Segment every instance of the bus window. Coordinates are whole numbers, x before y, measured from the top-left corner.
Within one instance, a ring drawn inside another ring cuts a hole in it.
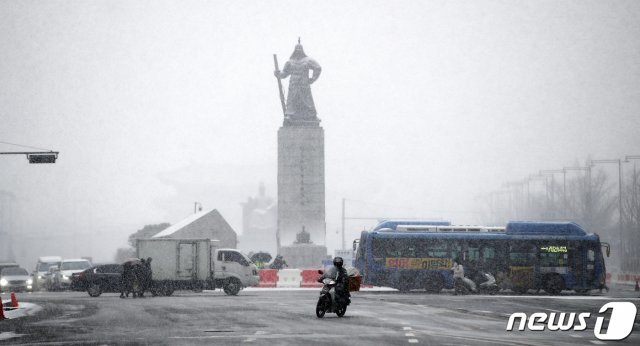
[[[480,245],[475,242],[472,243],[470,242],[467,247],[467,261],[476,261],[476,262],[480,260]]]
[[[366,238],[363,237],[359,242],[357,245],[357,249],[356,258],[362,260],[366,259],[365,258],[364,251],[365,253],[366,243]],[[354,240],[354,244],[355,246],[355,242]]]
[[[536,248],[534,245],[523,242],[519,242],[510,246],[510,250],[509,257],[511,266],[533,266],[536,261]]]
[[[587,252],[587,277],[589,281],[593,281],[595,278],[595,252],[594,250],[590,248]]]
[[[487,261],[491,261],[495,259],[495,248],[493,247],[484,246],[482,253],[482,258],[485,262]]]
[[[463,260],[463,256],[462,247],[460,243],[458,242],[454,242],[456,243],[450,243],[449,249],[451,254],[451,258],[456,259],[456,258],[462,260]]]
[[[446,243],[443,241],[433,240],[429,240],[427,244],[426,245],[426,257],[443,258],[448,258],[448,253]]]

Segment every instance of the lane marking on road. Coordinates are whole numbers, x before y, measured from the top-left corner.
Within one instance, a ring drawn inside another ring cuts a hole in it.
[[[590,340],[591,343],[601,345],[607,344],[606,343],[601,341],[595,340]]]
[[[507,299],[546,299],[569,300],[608,300],[612,301],[617,300],[640,300],[640,298],[629,298],[619,297],[597,296],[532,296],[521,296],[499,295],[501,296],[496,295],[492,295],[491,298],[495,298],[500,299],[502,298]]]
[[[403,330],[412,330],[412,327],[403,327]]]
[[[573,334],[569,334],[571,337],[576,338],[582,338],[582,336],[580,335]]]
[[[405,333],[405,336],[408,337],[415,337],[415,334],[413,333]]]
[[[408,342],[411,343],[418,343],[418,339],[408,339]]]

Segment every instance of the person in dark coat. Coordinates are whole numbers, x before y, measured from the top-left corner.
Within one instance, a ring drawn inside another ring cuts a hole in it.
[[[135,271],[137,279],[140,284],[139,297],[143,297],[145,291],[150,291],[152,287],[152,277],[151,264],[152,258],[148,257],[147,259],[141,259],[141,265],[136,266]]]
[[[270,266],[270,269],[282,269],[288,267],[288,266],[286,262],[281,255],[277,255],[273,262]]]
[[[133,270],[133,265],[131,261],[126,261],[128,262],[123,263],[123,271],[121,277],[120,285],[121,291],[120,298],[124,298],[129,296],[129,295],[133,290],[134,275]]]

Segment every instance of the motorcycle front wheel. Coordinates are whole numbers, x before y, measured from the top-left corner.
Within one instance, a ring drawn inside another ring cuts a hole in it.
[[[325,305],[322,298],[321,297],[318,301],[316,308],[316,316],[319,318],[323,318],[326,312]]]
[[[345,305],[341,305],[343,306],[338,307],[336,313],[338,317],[341,317],[345,315],[347,308],[347,306]]]

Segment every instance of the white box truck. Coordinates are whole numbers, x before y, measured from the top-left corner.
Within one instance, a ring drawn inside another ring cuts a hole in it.
[[[203,289],[211,289],[222,288],[227,295],[237,295],[240,290],[245,287],[257,286],[259,281],[257,267],[249,260],[247,256],[235,249],[219,248],[217,240],[199,239],[153,238],[153,239],[137,239],[137,258],[151,258],[152,282],[152,294],[171,295],[175,289],[185,289],[199,291]]]

